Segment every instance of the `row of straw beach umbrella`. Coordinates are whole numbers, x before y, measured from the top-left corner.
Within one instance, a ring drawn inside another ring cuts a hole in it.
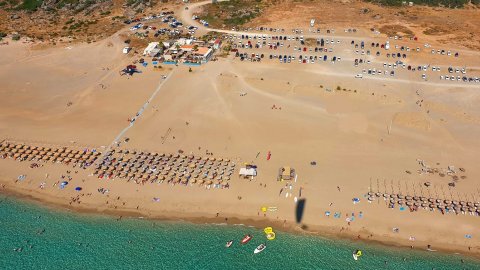
[[[30,161],[37,162],[35,161],[70,164],[72,162],[79,162],[93,164],[102,153],[94,151],[88,151],[63,147],[55,147],[35,146],[19,143],[14,143],[4,142],[0,144],[0,158],[11,158],[20,161]]]
[[[226,158],[204,157],[191,155],[173,154],[169,154],[132,150],[115,149],[106,153],[102,161],[97,164],[94,169],[94,174],[101,178],[120,178],[132,180],[138,183],[162,183],[185,184],[216,185],[224,187],[229,185],[228,182],[234,173],[235,167],[235,163]]]
[[[435,198],[415,195],[415,196],[399,194],[394,194],[375,192],[368,192],[367,195],[368,201],[373,201],[377,199],[382,199],[389,202],[388,203],[390,207],[394,207],[395,205],[406,206],[415,209],[422,208],[432,210],[439,210],[443,212],[448,212],[461,213],[463,214],[468,213],[472,215],[476,215],[480,216],[480,202],[476,201],[452,200],[449,199]]]

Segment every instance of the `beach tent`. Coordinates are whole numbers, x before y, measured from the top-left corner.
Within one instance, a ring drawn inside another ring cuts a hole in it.
[[[239,175],[242,176],[252,176],[252,177],[257,175],[257,172],[255,168],[240,168],[240,170]]]
[[[83,189],[80,187],[76,187],[75,190],[77,191],[81,191]]]

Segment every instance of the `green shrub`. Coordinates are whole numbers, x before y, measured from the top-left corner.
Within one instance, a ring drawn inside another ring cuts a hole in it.
[[[37,8],[41,6],[43,2],[43,0],[23,0],[22,4],[18,5],[16,9],[21,10],[33,11],[37,10]]]

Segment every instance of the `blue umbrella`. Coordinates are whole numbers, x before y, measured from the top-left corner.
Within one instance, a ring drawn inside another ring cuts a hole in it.
[[[62,182],[61,185],[64,185],[62,186],[67,185],[68,185],[68,182],[66,181]]]
[[[75,190],[77,191],[81,191],[83,189],[80,187],[76,187]]]

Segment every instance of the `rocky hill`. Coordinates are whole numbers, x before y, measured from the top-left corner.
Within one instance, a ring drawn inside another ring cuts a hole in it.
[[[16,36],[26,36],[42,40],[58,41],[73,40],[93,41],[111,34],[120,28],[126,18],[130,18],[142,13],[147,12],[156,5],[168,4],[167,1],[139,0],[0,0],[0,33],[7,34],[13,34]]]

